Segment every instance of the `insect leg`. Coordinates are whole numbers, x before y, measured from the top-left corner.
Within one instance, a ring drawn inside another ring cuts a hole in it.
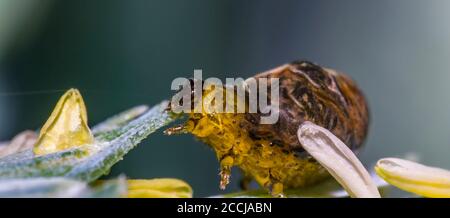
[[[234,162],[234,158],[232,156],[228,155],[224,157],[223,157],[220,162],[220,174],[219,172],[220,178],[220,186],[219,186],[221,190],[224,190],[229,183],[230,182],[231,172],[231,167],[232,167]]]
[[[283,184],[280,182],[277,182],[273,183],[270,190],[270,194],[274,197],[284,198],[285,196],[283,192]]]
[[[272,178],[271,180],[267,182],[264,186],[265,188],[269,190],[269,194],[270,193],[272,197],[284,198],[285,196],[283,192],[283,184],[281,182],[275,181]]]
[[[188,132],[184,125],[182,124],[178,125],[177,125],[173,127],[171,127],[165,130],[164,133],[165,134],[171,136],[169,135],[180,134],[184,134],[188,133]]]

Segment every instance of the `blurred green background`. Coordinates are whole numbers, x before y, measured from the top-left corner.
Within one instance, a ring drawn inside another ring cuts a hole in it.
[[[24,0],[0,0],[0,140],[7,140],[23,129],[37,129],[44,123],[63,90],[73,87],[80,89],[87,104],[91,125],[132,106],[142,104],[152,105],[171,96],[170,83],[176,77],[192,77],[194,68],[201,68],[205,77],[246,77],[296,59],[307,59],[345,72],[355,79],[365,93],[370,104],[372,124],[366,146],[360,155],[365,164],[371,165],[380,157],[413,155],[426,164],[450,168],[450,88],[448,84],[450,77],[450,1],[440,0],[395,0],[364,1],[356,0],[326,1],[256,1],[162,0],[158,1],[80,0],[76,1]],[[160,131],[146,140],[113,168],[110,177],[123,173],[132,178],[174,177],[184,179],[193,186],[196,196],[206,196],[222,193],[218,188],[218,164],[212,151],[189,135],[166,137]],[[234,173],[233,182],[226,191],[238,190],[238,172]]]

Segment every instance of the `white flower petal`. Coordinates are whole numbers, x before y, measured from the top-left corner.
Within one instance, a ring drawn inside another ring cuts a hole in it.
[[[37,134],[29,129],[18,134],[9,142],[4,142],[0,143],[0,158],[19,152],[33,147],[37,139]]]
[[[362,164],[351,150],[340,140],[336,136],[326,129],[307,121],[300,125],[298,132],[298,138],[304,149],[328,170],[333,177],[337,180],[352,197],[369,198],[379,198],[380,196],[378,189],[372,180],[369,174]]]

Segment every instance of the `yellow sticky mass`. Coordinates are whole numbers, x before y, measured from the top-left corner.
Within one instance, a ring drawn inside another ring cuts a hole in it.
[[[87,114],[85,105],[81,95],[77,89],[70,89],[60,98],[49,118],[41,129],[38,140],[33,150],[35,155],[44,155],[64,150],[73,147],[81,145],[93,143],[94,142],[94,138],[88,126]]]
[[[142,179],[132,180],[127,180],[128,186],[128,193],[127,197],[132,198],[192,198],[192,188],[185,182],[177,179],[163,178],[160,179],[154,179],[146,180]]]

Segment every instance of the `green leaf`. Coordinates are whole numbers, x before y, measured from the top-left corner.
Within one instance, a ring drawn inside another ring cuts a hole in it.
[[[330,178],[330,179],[313,186],[303,188],[293,189],[288,189],[284,191],[286,197],[291,198],[341,198],[350,197],[347,193],[336,180]],[[271,196],[267,190],[257,189],[258,190],[253,190],[231,193],[215,196],[211,196],[214,198],[270,198]],[[389,188],[392,187],[382,181],[378,181],[377,186],[382,196],[386,196],[389,192]]]
[[[4,157],[0,161],[0,179],[9,178],[52,177],[66,177],[89,182],[95,180],[101,176],[108,173],[111,167],[123,158],[123,156],[149,135],[158,129],[172,122],[175,118],[166,111],[167,101],[165,101],[148,110],[145,106],[135,107],[109,119],[93,128],[92,131],[95,137],[95,143],[93,144],[79,146],[72,149],[41,156],[34,156],[32,149]]]
[[[21,197],[34,198],[72,198],[76,197],[89,198],[107,197],[109,198],[126,196],[127,190],[127,185],[124,177],[119,177],[118,179],[110,180],[99,185],[91,187],[85,182],[70,179],[62,177],[53,177],[51,178],[42,177],[38,178],[14,179],[6,179],[0,180],[0,198],[8,197],[21,198]]]
[[[97,183],[91,184],[91,191],[85,195],[85,197],[96,198],[109,198],[126,197],[128,190],[127,191],[128,185],[125,176],[121,176],[116,179],[109,180],[96,184]]]

